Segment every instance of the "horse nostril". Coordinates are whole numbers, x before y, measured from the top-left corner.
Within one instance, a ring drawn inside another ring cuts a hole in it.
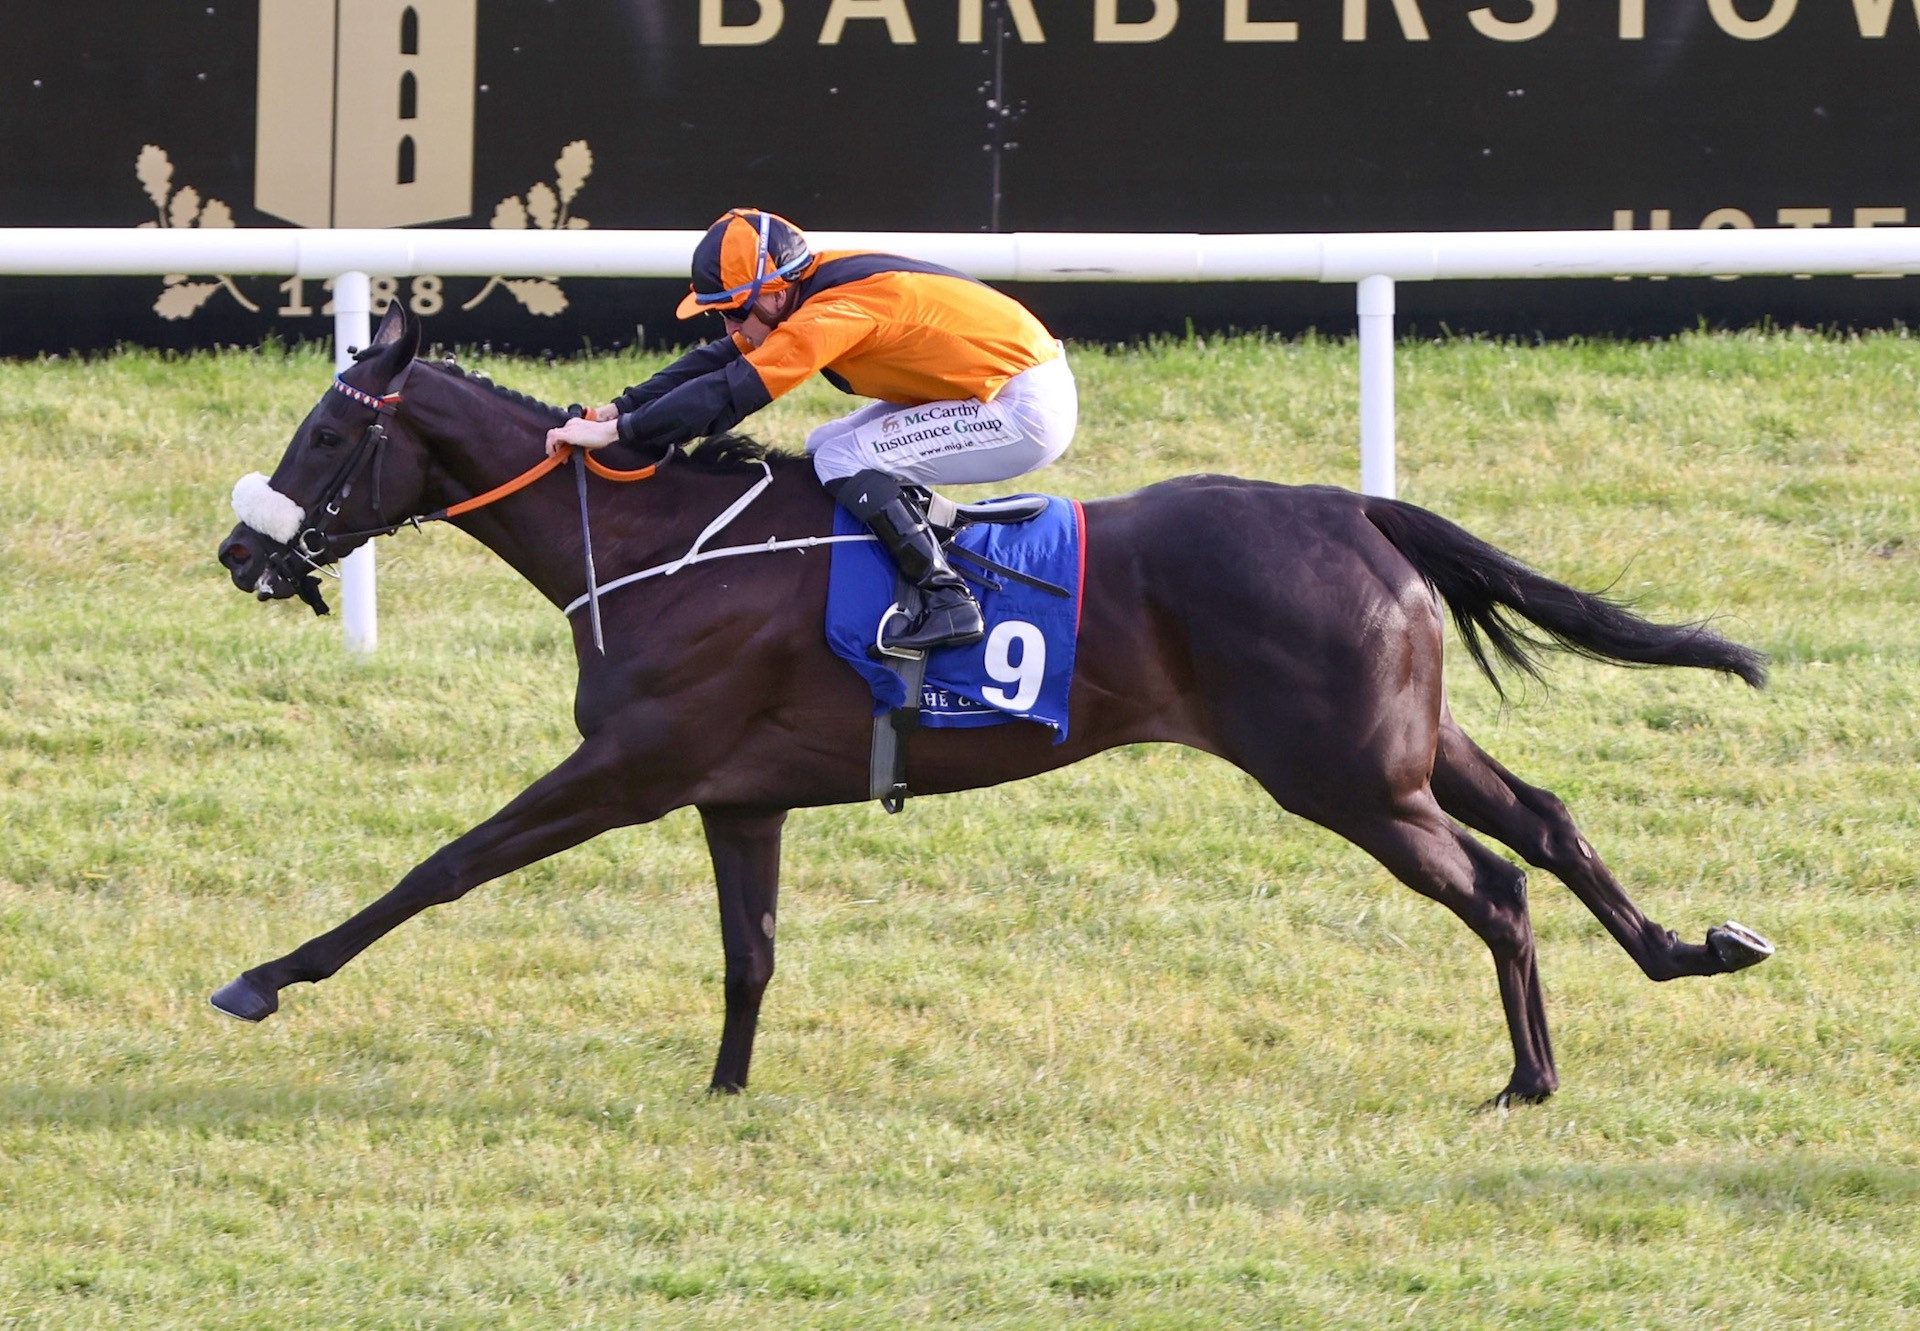
[[[242,541],[234,540],[223,546],[218,555],[219,561],[230,570],[237,570],[252,561],[253,554],[250,548]]]

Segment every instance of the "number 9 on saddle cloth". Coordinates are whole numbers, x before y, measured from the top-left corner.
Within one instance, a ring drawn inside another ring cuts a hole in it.
[[[935,648],[927,657],[918,710],[918,723],[935,727],[973,727],[1028,719],[1053,728],[1056,744],[1068,736],[1068,702],[1081,609],[1084,566],[1084,515],[1080,503],[1055,496],[1017,496],[962,508],[949,549],[954,565],[978,592],[986,627],[984,638],[967,646]],[[855,541],[834,544],[825,633],[832,648],[867,681],[875,697],[875,715],[910,708],[903,676],[872,653],[887,615],[901,613],[894,565],[877,543]],[[1032,519],[1007,523],[967,520],[970,514],[1000,506],[1028,508],[1024,500],[1046,501]],[[835,506],[835,536],[865,532],[857,518]],[[937,500],[932,517],[938,526],[945,515]]]

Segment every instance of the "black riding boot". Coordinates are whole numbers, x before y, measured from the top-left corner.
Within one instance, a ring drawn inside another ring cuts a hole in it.
[[[865,470],[830,487],[836,499],[873,531],[907,579],[922,592],[921,613],[901,631],[883,634],[880,645],[886,650],[917,650],[973,644],[983,637],[984,625],[980,608],[963,578],[952,569],[922,511],[894,478],[874,470]]]

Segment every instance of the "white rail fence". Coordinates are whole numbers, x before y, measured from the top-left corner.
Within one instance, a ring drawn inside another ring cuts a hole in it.
[[[1920,274],[1920,227],[1696,231],[1591,231],[1201,235],[1197,234],[809,232],[817,247],[870,249],[911,254],[993,281],[1138,282],[1301,281],[1356,284],[1360,373],[1361,490],[1388,496],[1395,492],[1394,285],[1402,281],[1682,276]],[[0,275],[51,276],[202,274],[257,274],[334,279],[336,363],[345,366],[347,346],[364,346],[370,337],[370,276],[540,274],[568,277],[685,277],[699,231],[622,231],[0,228]],[[343,620],[349,648],[367,653],[378,643],[373,548],[367,545],[342,565]]]

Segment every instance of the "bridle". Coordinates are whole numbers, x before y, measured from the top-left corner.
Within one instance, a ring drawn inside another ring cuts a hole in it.
[[[332,540],[350,539],[360,533],[329,534],[323,529],[328,519],[339,517],[342,502],[352,494],[354,484],[362,470],[371,467],[370,500],[376,515],[382,507],[381,464],[388,435],[382,418],[395,415],[404,397],[400,391],[416,362],[410,361],[385,394],[377,396],[351,386],[336,374],[330,389],[374,410],[376,415],[327,480],[310,511],[318,513],[320,518],[297,533],[291,548],[310,559],[324,555]]]
[[[296,532],[292,541],[265,556],[267,571],[291,584],[299,598],[318,614],[330,613],[314,573],[327,571],[331,546],[392,534],[403,528],[456,518],[511,496],[576,457],[583,467],[578,476],[581,518],[590,594],[596,590],[585,494],[585,471],[621,484],[649,480],[675,455],[672,449],[651,465],[631,470],[611,469],[586,452],[564,444],[536,464],[490,490],[427,514],[408,517],[402,521],[355,531],[331,532],[326,529],[330,520],[338,517],[362,471],[371,469],[369,500],[376,517],[382,508],[381,473],[388,432],[383,418],[396,416],[404,399],[401,389],[419,362],[411,359],[383,395],[375,395],[355,387],[336,374],[329,388],[376,412],[373,419],[330,475],[307,514],[317,515]],[[584,407],[568,407],[568,418],[585,415]]]
[[[362,533],[329,533],[326,526],[340,515],[342,503],[350,496],[363,470],[371,469],[371,502],[376,513],[380,510],[382,464],[388,433],[382,418],[395,415],[403,397],[400,390],[416,363],[411,360],[384,395],[375,395],[348,384],[337,373],[330,388],[377,413],[332,471],[314,502],[304,509],[305,522],[285,545],[268,553],[264,562],[269,573],[293,586],[298,597],[318,614],[329,613],[314,573],[326,570],[330,545],[357,537]]]

